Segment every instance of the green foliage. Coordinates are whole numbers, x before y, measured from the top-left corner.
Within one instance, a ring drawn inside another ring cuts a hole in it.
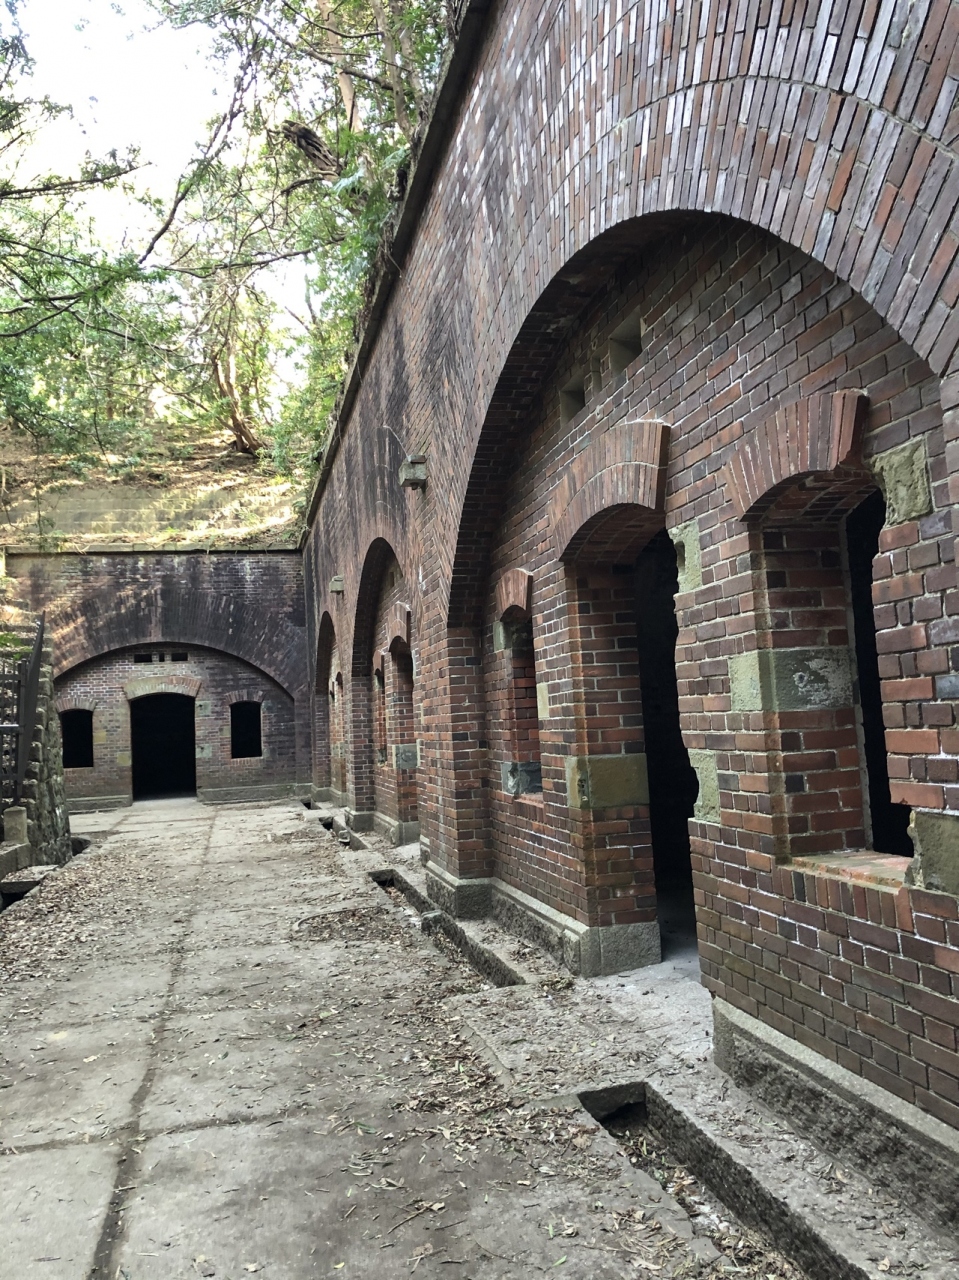
[[[443,0],[152,0],[162,17],[176,25],[205,24],[216,34],[215,55],[234,78],[230,100],[183,176],[168,208],[147,197],[158,228],[141,253],[104,249],[82,203],[91,189],[116,189],[118,199],[136,199],[123,181],[137,167],[137,156],[88,157],[73,176],[25,173],[33,137],[66,108],[25,92],[32,65],[12,19],[0,33],[0,405],[6,424],[28,434],[38,463],[54,454],[67,474],[80,477],[104,462],[120,476],[136,474],[160,441],[188,450],[190,432],[231,431],[238,448],[259,455],[262,465],[305,480],[315,463],[348,362],[369,272],[402,190],[448,35]],[[297,278],[303,303],[288,301]]]
[[[298,371],[293,386],[272,416],[260,409],[260,422],[273,466],[294,473],[307,470],[323,441],[364,306],[364,287],[387,225],[405,186],[406,171],[419,136],[448,35],[446,4],[439,0],[404,3],[399,0],[322,0],[251,0],[226,6],[207,0],[153,0],[168,19],[179,25],[203,23],[216,32],[218,57],[245,73],[241,132],[247,143],[203,177],[203,223],[212,226],[211,209],[246,209],[246,222],[231,227],[233,261],[248,264],[272,254],[287,259],[300,255],[306,267],[306,313],[285,341],[274,331],[273,350]]]

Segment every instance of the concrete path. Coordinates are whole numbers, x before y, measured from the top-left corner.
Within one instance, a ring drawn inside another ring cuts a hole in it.
[[[344,848],[300,805],[209,808],[183,801],[151,803],[75,821],[76,831],[100,832],[92,848],[0,918],[0,1274],[13,1280],[158,1280],[199,1275],[238,1280],[254,1273],[289,1280],[317,1276],[494,1278],[554,1274],[593,1280],[627,1276],[715,1274],[716,1251],[653,1180],[634,1171],[616,1143],[577,1106],[522,1107],[468,1040],[461,999],[488,990],[462,959],[423,936],[414,913],[371,881],[367,872],[383,859]],[[766,1262],[766,1275],[796,1275]]]

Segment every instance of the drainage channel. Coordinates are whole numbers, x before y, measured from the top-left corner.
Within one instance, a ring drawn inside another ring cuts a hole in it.
[[[736,1274],[760,1280],[838,1280],[859,1275],[846,1267],[844,1259],[823,1255],[822,1249],[796,1240],[794,1232],[782,1237],[776,1228],[777,1214],[754,1189],[738,1185],[743,1170],[716,1170],[718,1185],[705,1185],[689,1166],[700,1162],[680,1157],[663,1133],[651,1123],[648,1086],[638,1083],[609,1089],[585,1090],[578,1095],[581,1105],[615,1139],[635,1172],[651,1179],[675,1200],[690,1220],[695,1235],[708,1239],[719,1253],[716,1265],[720,1274]],[[678,1123],[690,1129],[688,1118],[657,1096],[652,1103],[654,1114],[674,1129]]]
[[[928,1224],[903,1219],[898,1249],[884,1235],[880,1253],[851,1217],[875,1218],[883,1200],[864,1184],[840,1212],[837,1205],[797,1168],[811,1152],[785,1152],[786,1167],[755,1159],[732,1146],[697,1109],[670,1100],[668,1082],[639,1081],[584,1089],[572,1096],[616,1143],[644,1188],[650,1214],[669,1228],[702,1240],[701,1274],[743,1276],[747,1280],[884,1280],[884,1273],[913,1276],[916,1264],[930,1280],[951,1280],[956,1275],[949,1250],[928,1236]],[[495,987],[524,986],[526,979],[434,903],[396,867],[370,871],[370,877],[395,903],[417,911],[422,930],[451,961],[466,964]],[[536,1106],[552,1105],[545,1097]]]
[[[582,1091],[578,1096],[579,1104],[616,1140],[638,1178],[645,1175],[656,1189],[649,1198],[655,1205],[661,1188],[677,1207],[672,1212],[688,1216],[694,1235],[708,1239],[716,1251],[719,1274],[738,1274],[750,1280],[807,1280],[805,1273],[755,1230],[741,1224],[712,1189],[708,1192],[650,1122],[648,1103],[650,1095],[644,1083]],[[398,869],[392,867],[370,872],[370,877],[395,903],[415,909],[423,931],[449,959],[467,963],[481,977],[497,987],[524,985],[524,980],[501,957],[482,945],[448,914],[440,910]],[[812,1269],[809,1280],[865,1280],[860,1276],[841,1267]],[[661,1117],[668,1105],[659,1099],[656,1112]],[[663,1214],[651,1205],[653,1217]],[[676,1111],[673,1119],[687,1121]],[[674,1219],[668,1223],[673,1230],[678,1226]]]
[[[454,919],[438,908],[399,871],[393,868],[383,868],[369,873],[372,880],[388,894],[399,894],[419,913],[421,929],[444,953],[448,953],[441,940],[445,939],[452,947],[459,958],[464,960],[482,977],[496,987],[508,987],[525,985],[525,979],[501,957],[475,939]]]

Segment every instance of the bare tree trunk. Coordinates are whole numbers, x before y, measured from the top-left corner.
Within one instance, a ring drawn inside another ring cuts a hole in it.
[[[397,124],[408,141],[412,133],[407,109],[405,89],[397,56],[397,52],[390,26],[390,20],[382,0],[370,0],[371,8],[382,33],[385,59],[390,81]]]
[[[426,104],[423,83],[417,67],[415,54],[408,27],[405,20],[402,0],[390,0],[390,6],[394,17],[403,63],[409,79],[417,112],[421,115],[425,112]]]
[[[255,455],[264,447],[243,412],[240,397],[235,386],[235,362],[232,350],[227,348],[212,356],[211,363],[214,380],[221,398],[227,402],[229,423],[240,451]]]
[[[329,32],[329,41],[330,53],[337,67],[337,80],[346,115],[347,127],[351,133],[362,130],[363,124],[362,116],[356,94],[353,79],[345,69],[346,57],[342,44],[335,35]],[[329,28],[332,24],[333,16],[329,0],[316,0],[317,10],[324,25]]]

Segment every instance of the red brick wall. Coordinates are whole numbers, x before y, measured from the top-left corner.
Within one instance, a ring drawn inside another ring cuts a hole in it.
[[[356,384],[356,398],[329,452],[306,556],[310,628],[328,611],[344,654],[370,631],[369,568],[389,545],[409,586],[423,746],[418,807],[430,858],[460,876],[500,875],[591,924],[648,909],[649,864],[642,811],[608,814],[567,807],[565,764],[570,755],[642,742],[641,713],[612,700],[611,680],[632,697],[612,566],[631,562],[655,529],[699,520],[703,585],[677,597],[680,712],[687,748],[716,753],[723,821],[691,823],[699,880],[704,972],[712,988],[866,1074],[896,1040],[882,1067],[922,1105],[943,1115],[959,1073],[954,1042],[957,953],[953,899],[840,884],[851,904],[810,907],[839,883],[803,870],[806,902],[797,904],[783,859],[820,849],[853,849],[863,838],[859,752],[852,705],[817,713],[733,711],[727,660],[752,649],[820,645],[843,652],[850,642],[838,543],[842,511],[868,488],[859,464],[839,468],[820,494],[785,484],[763,526],[740,521],[725,470],[738,441],[754,439],[784,410],[848,388],[868,393],[867,458],[922,437],[935,501],[931,514],[887,528],[875,567],[878,640],[893,801],[957,813],[959,607],[951,515],[959,474],[959,159],[950,148],[959,109],[948,73],[958,41],[953,6],[942,0],[919,11],[817,0],[810,5],[642,7],[556,1],[494,7],[450,123],[432,186]],[[504,797],[499,769],[509,746],[508,668],[491,643],[499,578],[517,568],[532,573],[536,679],[550,683],[550,716],[539,724],[543,797]],[[610,511],[631,460],[581,504],[595,514],[588,565],[555,545],[557,512],[549,504],[572,464],[628,416],[667,422],[665,491],[651,494],[648,469],[625,500],[648,505]],[[369,789],[360,762],[370,740],[367,658],[347,699],[353,797]],[[608,338],[637,305],[645,327],[642,356],[623,376],[610,367]],[[398,466],[412,452],[429,455],[426,492],[400,488]],[[559,396],[577,370],[587,399],[584,412],[564,422]],[[858,946],[868,921],[888,946],[843,957],[845,928]],[[579,606],[596,606],[605,650],[596,649]],[[818,935],[779,931],[812,910]],[[326,586],[336,574],[346,589],[334,598]],[[917,923],[902,927],[908,900]]]
[[[55,654],[55,674],[58,678],[78,665],[133,645],[203,646],[258,669],[262,677],[280,687],[294,704],[298,779],[307,784],[310,776],[311,725],[301,557],[296,552],[149,553],[40,554],[9,552],[6,572],[16,580],[16,593],[38,612],[45,612]]]
[[[130,705],[123,686],[143,679],[189,683],[199,681],[195,704],[196,770],[198,795],[222,789],[293,784],[296,780],[295,726],[292,699],[274,682],[254,668],[217,652],[195,647],[175,648],[188,654],[188,661],[170,662],[170,646],[147,646],[124,650],[82,665],[56,680],[57,707],[82,706],[93,711],[94,768],[65,770],[67,800],[101,797],[131,797]],[[241,700],[261,703],[262,758],[231,758],[230,704]],[[163,653],[165,660],[148,664],[134,662],[134,653]]]
[[[695,841],[697,903],[702,969],[710,990],[804,1044],[950,1124],[959,1126],[959,907],[954,896],[862,883],[778,865],[767,855],[743,852],[725,844]]]

